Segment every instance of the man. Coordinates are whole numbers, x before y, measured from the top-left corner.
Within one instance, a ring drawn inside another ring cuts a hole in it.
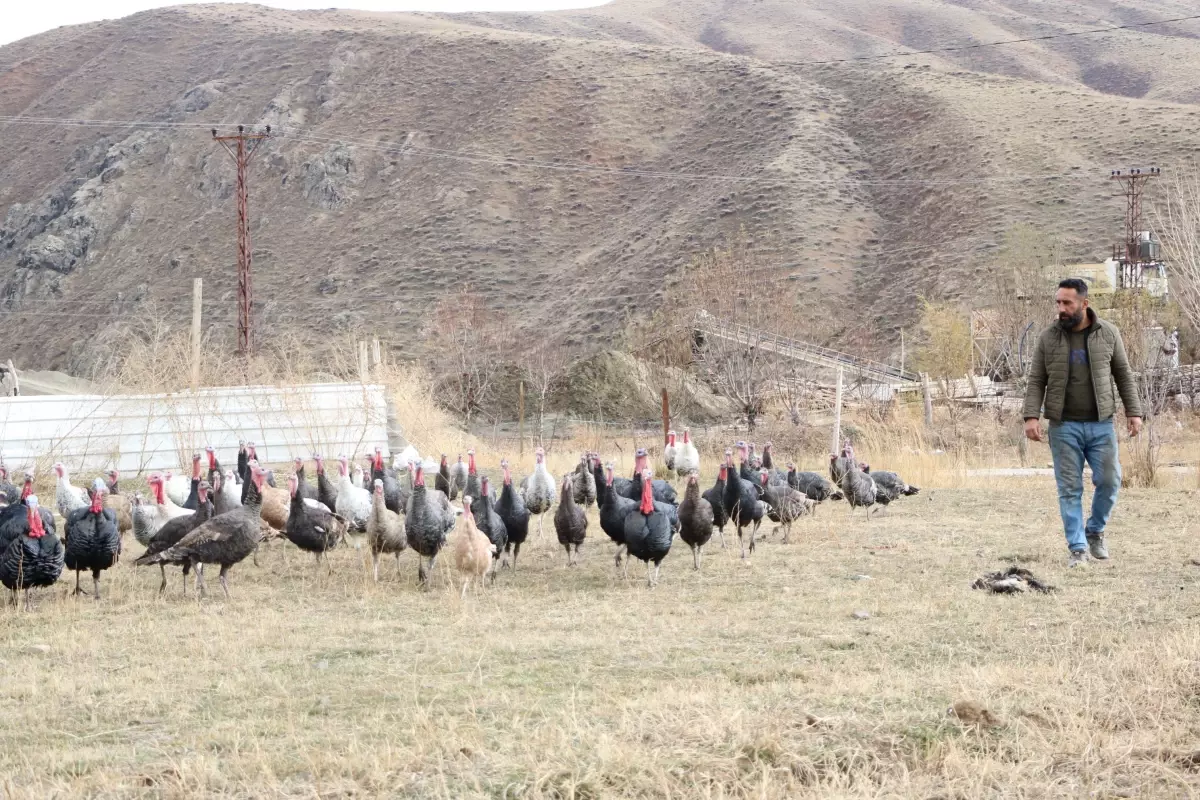
[[[1060,511],[1070,552],[1068,567],[1085,565],[1089,555],[1102,561],[1109,558],[1104,531],[1116,503],[1121,477],[1114,417],[1119,390],[1131,438],[1140,434],[1142,411],[1136,384],[1118,328],[1100,318],[1089,308],[1087,283],[1075,278],[1061,281],[1056,293],[1057,323],[1041,333],[1035,348],[1024,406],[1025,436],[1034,441],[1044,441],[1039,419],[1043,412],[1049,421],[1049,439],[1059,497]],[[1095,489],[1090,518],[1084,524],[1082,506],[1084,461],[1091,467]]]

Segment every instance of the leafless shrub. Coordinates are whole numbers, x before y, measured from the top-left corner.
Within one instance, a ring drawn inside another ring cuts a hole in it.
[[[508,319],[503,313],[489,308],[483,296],[464,288],[445,297],[432,309],[425,326],[425,365],[433,377],[438,399],[463,416],[468,426],[475,415],[488,408],[502,367],[507,363],[513,338]]]

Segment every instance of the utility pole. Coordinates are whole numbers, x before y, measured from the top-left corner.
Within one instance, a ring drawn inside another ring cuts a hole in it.
[[[1122,263],[1121,273],[1118,277],[1118,288],[1123,289],[1141,288],[1141,273],[1139,262],[1150,260],[1140,258],[1138,238],[1142,228],[1142,201],[1146,181],[1160,176],[1160,168],[1152,167],[1146,170],[1132,169],[1126,171],[1116,170],[1111,172],[1110,179],[1119,182],[1126,202],[1124,252],[1120,257],[1114,254]]]
[[[834,405],[834,415],[831,452],[835,454],[841,454],[841,427],[843,396],[844,372],[844,368],[840,365],[837,370],[837,377],[835,398]]]
[[[252,252],[248,210],[247,168],[260,144],[271,136],[271,126],[266,126],[265,133],[246,133],[244,127],[239,125],[237,135],[218,135],[217,129],[212,129],[213,139],[221,144],[235,161],[237,170],[238,249],[238,292],[239,314],[238,350],[245,358],[251,354],[253,341],[251,325],[252,295],[251,270]]]
[[[202,278],[195,278],[193,282],[193,294],[191,340],[191,386],[193,394],[198,391],[200,376],[202,316]]]

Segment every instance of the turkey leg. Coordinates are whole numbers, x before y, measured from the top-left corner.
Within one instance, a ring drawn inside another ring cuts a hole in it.
[[[222,565],[219,575],[219,580],[223,588],[226,599],[230,599],[227,581],[227,574],[229,569],[229,565]]]
[[[93,570],[93,583],[94,587],[93,594],[94,599],[98,601],[101,599],[100,588],[100,570]]]
[[[76,570],[76,586],[73,594],[77,596],[78,595],[87,595],[88,593],[80,587],[80,582],[81,572],[78,570]]]

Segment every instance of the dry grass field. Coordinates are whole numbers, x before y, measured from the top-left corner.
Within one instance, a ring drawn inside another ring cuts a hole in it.
[[[795,529],[790,545],[769,537],[747,563],[715,541],[699,574],[678,540],[652,592],[638,567],[621,580],[593,511],[582,565],[568,570],[550,525],[493,587],[460,598],[448,566],[440,566],[430,592],[417,590],[412,553],[374,585],[363,553],[350,546],[334,551],[329,575],[285,541],[272,542],[231,574],[232,600],[214,596],[203,602],[181,598],[178,571],[160,598],[157,571],[130,565],[141,548],[130,540],[124,561],[107,575],[104,601],[67,597],[67,582],[37,597],[33,610],[0,610],[0,774],[5,797],[304,797],[569,798],[998,797],[1182,797],[1200,794],[1200,646],[1194,477],[1154,490],[1126,490],[1111,530],[1113,562],[1068,573],[1050,478],[969,482],[957,474],[927,472],[932,485],[869,522],[835,502]],[[1053,595],[996,596],[969,588],[976,575],[1020,563],[1059,588]],[[988,711],[981,723],[946,714],[960,700]]]

